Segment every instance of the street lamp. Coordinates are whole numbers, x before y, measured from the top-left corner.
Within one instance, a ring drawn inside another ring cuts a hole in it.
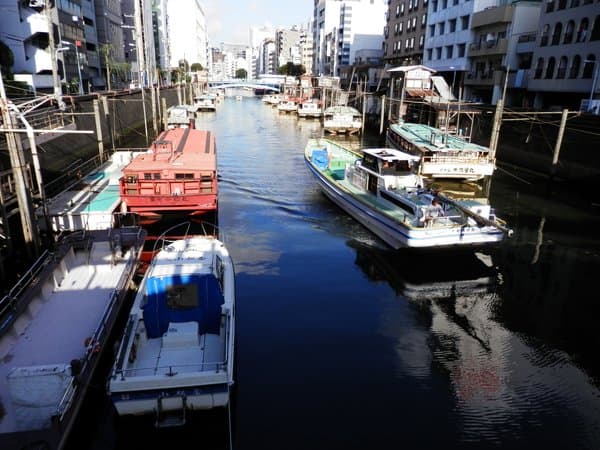
[[[66,45],[70,45],[74,46],[76,54],[76,59],[78,72],[79,82],[79,94],[82,95],[84,94],[83,87],[81,72],[80,62],[78,50],[78,46],[77,44],[81,41],[77,41],[77,43],[73,43],[66,41],[61,41],[61,44]]]
[[[587,112],[588,110],[589,113],[592,108],[592,104],[593,98],[596,88],[596,84],[598,80],[600,65],[597,64],[598,60],[589,60],[587,59],[582,62],[586,63],[590,63],[594,64],[595,69],[593,78],[592,85],[590,92],[590,96],[589,98]]]

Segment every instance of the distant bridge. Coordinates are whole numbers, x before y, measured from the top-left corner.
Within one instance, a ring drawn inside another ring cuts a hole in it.
[[[259,81],[252,81],[228,80],[224,80],[222,81],[209,81],[208,83],[210,87],[219,89],[232,88],[242,88],[246,87],[254,89],[264,90],[268,90],[274,92],[280,92],[279,86],[272,83],[262,83]]]

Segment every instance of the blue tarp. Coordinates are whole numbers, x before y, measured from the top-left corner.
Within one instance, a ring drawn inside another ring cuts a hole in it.
[[[195,321],[199,324],[199,334],[211,333],[219,334],[221,307],[224,300],[218,280],[212,275],[202,274],[204,275],[180,275],[168,277],[156,277],[148,279],[146,287],[147,301],[143,308],[143,316],[148,338],[154,338],[161,337],[168,329],[170,323],[177,323]],[[194,283],[197,296],[195,304],[184,308],[174,308],[169,305],[167,299],[167,291],[170,286],[186,286]]]
[[[311,160],[314,165],[321,170],[326,170],[328,166],[328,154],[326,149],[313,149],[312,151]]]

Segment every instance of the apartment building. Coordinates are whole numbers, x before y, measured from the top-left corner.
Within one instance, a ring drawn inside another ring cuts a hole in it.
[[[390,0],[386,17],[386,24],[384,28],[384,62],[387,66],[418,65],[422,63],[425,44],[425,37],[427,26],[427,16],[429,0]]]
[[[355,54],[359,50],[375,49],[379,50],[383,48],[383,32],[385,24],[385,15],[388,8],[387,0],[315,0],[313,14],[313,73],[318,76],[323,75],[339,76],[341,67],[353,64],[355,60]]]
[[[471,26],[473,33],[473,40],[467,47],[469,70],[462,81],[468,98],[477,99],[494,104],[502,97],[506,86],[505,104],[521,106],[529,106],[529,96],[527,90],[527,74],[531,66],[533,54],[533,38],[537,31],[541,6],[541,2],[521,1],[487,8],[472,15]]]
[[[275,38],[277,61],[278,68],[288,63],[299,64],[301,63],[300,54],[300,42],[301,30],[295,26],[290,29],[277,29],[275,33]]]
[[[538,34],[533,52],[533,67],[529,73],[528,90],[534,94],[533,107],[545,108],[557,105],[577,109],[583,106],[583,110],[592,110],[595,106],[594,112],[598,113],[600,109],[600,100],[591,105],[590,101],[597,94],[600,75],[600,0],[549,0],[543,4],[538,26]]]
[[[169,67],[174,68],[178,67],[180,61],[185,60],[190,64],[199,63],[204,67],[208,67],[208,54],[209,50],[206,17],[201,4],[199,0],[192,0],[187,2],[186,7],[182,7],[181,1],[173,0],[168,2],[167,7],[167,12],[169,20],[168,34],[170,39],[170,58]]]

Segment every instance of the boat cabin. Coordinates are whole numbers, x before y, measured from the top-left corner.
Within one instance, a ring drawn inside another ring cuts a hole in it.
[[[369,172],[368,190],[374,193],[381,189],[388,190],[416,188],[424,186],[421,179],[417,174],[418,166],[420,158],[391,148],[377,148],[375,149],[363,149],[362,167]]]

